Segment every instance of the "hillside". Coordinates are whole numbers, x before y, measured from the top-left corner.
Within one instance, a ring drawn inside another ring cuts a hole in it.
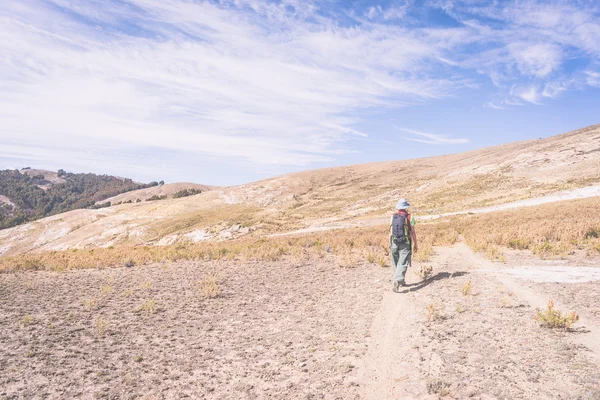
[[[600,183],[600,124],[549,138],[508,144],[458,154],[402,161],[393,161],[301,172],[230,188],[219,188],[191,197],[122,205],[98,210],[81,210],[73,211],[0,232],[0,253],[11,254],[34,250],[54,250],[116,245],[167,244],[182,241],[224,240],[249,234],[262,235],[286,232],[299,229],[319,229],[331,224],[378,223],[391,211],[397,197],[408,197],[413,205],[413,212],[421,216],[492,206],[588,186]]]
[[[48,216],[82,208],[94,207],[95,203],[121,193],[158,185],[158,183],[140,184],[128,179],[104,175],[72,173],[61,170],[54,172],[36,169],[26,168],[21,170],[6,170],[0,171],[0,229],[14,226]]]
[[[138,200],[145,201],[154,197],[161,197],[166,196],[166,198],[171,198],[174,196],[181,195],[183,191],[192,189],[203,192],[212,189],[213,187],[207,185],[185,182],[180,182],[176,183],[172,183],[135,190],[120,194],[103,200],[103,202],[111,202],[113,205],[130,202],[137,202]]]

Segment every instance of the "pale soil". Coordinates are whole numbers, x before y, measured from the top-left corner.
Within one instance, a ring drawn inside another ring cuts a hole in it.
[[[560,288],[536,286],[522,290],[522,286],[501,272],[496,276],[480,269],[489,262],[473,254],[462,244],[450,248],[438,249],[438,254],[432,262],[437,273],[427,283],[419,283],[414,275],[409,274],[410,286],[400,296],[390,292],[385,293],[382,307],[373,324],[373,339],[366,361],[363,397],[369,399],[436,399],[441,397],[487,399],[600,399],[600,349],[595,348],[600,339],[597,320],[588,320],[580,324],[577,332],[558,331],[541,328],[532,318],[536,311],[529,300],[544,304],[547,298],[553,297]],[[589,283],[590,294],[597,305],[600,282]],[[470,280],[473,294],[463,295],[460,290]],[[559,306],[577,306],[581,304],[561,300]],[[577,290],[580,284],[571,284],[570,290]],[[429,312],[427,306],[433,307],[435,311]]]
[[[361,265],[351,269],[340,268],[329,258],[311,264],[285,263],[272,264],[224,263],[184,263],[104,270],[83,270],[60,274],[44,273],[0,274],[0,336],[3,345],[0,355],[0,398],[71,398],[75,397],[92,398],[180,398],[185,397],[219,399],[308,398],[356,398],[358,394],[356,366],[365,352],[371,317],[379,304],[383,288],[380,280],[384,272],[372,266]],[[204,299],[198,282],[211,273],[218,274],[223,296],[213,299]],[[153,298],[158,308],[156,314],[135,311],[138,307]],[[98,300],[98,308],[88,311],[83,303],[88,297]],[[98,318],[103,318],[108,324],[104,336],[98,329]],[[108,294],[100,295],[104,286],[112,288]],[[153,288],[142,288],[146,282],[153,282]]]
[[[0,275],[0,337],[3,345],[0,355],[0,398],[151,398],[264,399],[412,399],[462,398],[485,399],[600,399],[599,319],[594,310],[599,301],[600,280],[584,283],[535,283],[505,273],[512,265],[494,264],[472,253],[463,243],[449,248],[439,248],[432,262],[434,277],[424,282],[409,270],[407,290],[399,294],[390,292],[390,269],[366,264],[342,269],[331,255],[315,262],[298,264],[292,261],[266,264],[189,262],[141,267],[74,271],[66,273],[31,272]],[[573,332],[545,329],[532,319],[536,307],[552,297],[560,310],[581,312],[582,320]],[[214,272],[219,276],[223,293],[218,299],[203,299],[198,282]],[[157,314],[135,310],[150,299],[156,300]],[[464,296],[459,289],[470,280],[473,293]],[[84,303],[89,298],[97,299],[97,308],[88,311]],[[108,325],[102,334],[99,319]],[[429,304],[436,310],[428,313]]]

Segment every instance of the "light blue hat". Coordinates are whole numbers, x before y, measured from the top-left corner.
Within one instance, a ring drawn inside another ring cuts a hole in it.
[[[407,199],[403,198],[401,200],[400,198],[396,206],[397,211],[398,210],[404,210],[409,208],[410,206],[410,205]]]

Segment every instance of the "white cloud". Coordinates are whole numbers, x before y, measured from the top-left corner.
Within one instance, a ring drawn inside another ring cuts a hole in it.
[[[489,108],[528,103],[540,104],[544,98],[554,98],[574,86],[561,68],[566,59],[580,53],[600,58],[600,23],[593,12],[533,3],[514,4],[510,7],[462,7],[446,5],[444,9],[464,25],[460,27],[432,27],[409,18],[412,2],[397,3],[387,8],[376,6],[359,13],[325,12],[322,3],[300,1],[224,0],[218,3],[185,1],[133,0],[115,2],[95,0],[27,0],[0,3],[0,140],[13,144],[12,157],[40,156],[40,148],[59,155],[63,147],[96,154],[96,160],[110,162],[119,149],[151,148],[212,155],[261,164],[300,166],[330,160],[348,151],[343,142],[365,134],[356,128],[365,119],[363,111],[395,108],[454,95],[459,88],[479,89],[476,72],[489,78],[507,98],[488,103]],[[411,140],[439,144],[465,143],[467,139],[457,139],[405,129]],[[504,22],[504,28],[476,20],[477,14]],[[597,85],[598,77],[589,71],[583,80],[589,85]],[[136,164],[136,155],[127,160],[119,158],[119,162]],[[25,150],[30,145],[37,149],[32,153]]]
[[[4,90],[0,96],[4,137],[25,137],[50,148],[75,143],[85,149],[89,140],[105,140],[108,146],[150,146],[242,158],[255,163],[302,165],[330,160],[341,151],[337,145],[350,137],[363,134],[354,128],[356,110],[374,107],[392,107],[422,99],[443,97],[455,84],[445,78],[415,72],[424,60],[445,51],[445,44],[427,41],[405,29],[375,25],[363,28],[341,28],[332,21],[318,23],[303,21],[298,14],[290,15],[285,6],[259,2],[236,2],[228,8],[212,4],[177,1],[131,0],[129,6],[80,1],[54,0],[60,7],[88,18],[112,24],[121,17],[132,20],[124,27],[99,29],[35,1],[14,6],[0,6],[4,21],[0,48],[4,57],[0,64]],[[253,8],[261,17],[248,13],[247,7]]]
[[[535,85],[526,85],[524,86],[514,86],[511,88],[510,95],[524,100],[530,103],[535,104],[541,104],[542,96],[539,87]]]
[[[533,43],[520,42],[508,44],[509,51],[514,58],[520,71],[524,74],[542,78],[550,74],[560,66],[562,59],[561,49],[558,45],[547,43]]]
[[[407,0],[407,2],[400,4],[393,4],[390,6],[385,8],[380,5],[374,6],[369,7],[365,15],[371,20],[378,19],[382,19],[385,21],[400,20],[406,17],[407,13],[410,4]]]
[[[453,138],[446,135],[435,134],[423,132],[411,129],[403,128],[398,128],[398,130],[412,135],[412,137],[404,137],[404,139],[421,143],[438,145],[445,144],[463,144],[468,143],[468,139],[464,138]]]
[[[585,71],[586,79],[586,83],[591,86],[600,87],[600,72],[590,71]]]

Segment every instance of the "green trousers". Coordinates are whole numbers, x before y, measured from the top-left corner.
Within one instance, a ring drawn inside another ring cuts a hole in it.
[[[404,283],[405,279],[405,275],[408,267],[411,261],[412,250],[410,243],[396,243],[392,238],[390,245],[390,249],[392,265],[393,275],[393,283],[400,282]]]

